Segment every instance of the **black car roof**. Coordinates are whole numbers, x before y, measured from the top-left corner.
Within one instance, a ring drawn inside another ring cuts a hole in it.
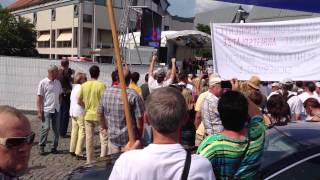
[[[305,145],[312,146],[317,145],[315,146],[320,146],[320,122],[311,122],[299,121],[297,122],[291,122],[287,125],[283,126],[276,126],[271,129],[267,130],[267,135],[270,135],[275,133],[277,134],[281,133],[296,141],[297,143]]]

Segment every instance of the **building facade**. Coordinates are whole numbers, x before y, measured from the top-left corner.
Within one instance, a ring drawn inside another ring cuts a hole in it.
[[[246,23],[255,22],[264,22],[281,21],[299,19],[318,17],[320,16],[320,14],[316,13],[297,11],[282,9],[271,8],[255,6],[249,6],[243,5],[248,13],[248,15],[245,21]],[[195,15],[194,26],[195,27],[199,24],[209,25],[211,23],[232,23],[235,19],[238,10],[240,5],[234,4],[214,9],[204,12],[198,13]]]
[[[27,18],[35,25],[37,33],[37,49],[41,57],[53,59],[60,59],[64,57],[72,57],[76,59],[87,59],[100,62],[112,62],[113,50],[112,35],[106,8],[106,0],[49,0],[45,1],[37,0],[18,0],[8,7],[12,12],[13,15]],[[149,8],[163,16],[168,15],[167,8],[170,5],[167,0],[133,0],[133,6],[141,6]],[[113,0],[113,7],[117,25],[121,22],[121,17],[123,16],[126,5],[126,0]],[[137,18],[129,18],[129,23],[131,27],[136,25]]]

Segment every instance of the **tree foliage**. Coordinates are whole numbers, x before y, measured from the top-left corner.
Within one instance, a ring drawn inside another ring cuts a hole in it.
[[[197,30],[208,34],[210,35],[211,33],[210,27],[209,26],[204,24],[200,24],[198,23],[196,27]]]
[[[212,56],[212,52],[211,48],[207,49],[199,49],[196,51],[196,55],[207,58],[210,58],[211,60]],[[196,29],[199,31],[206,33],[210,35],[211,33],[210,27],[208,25],[202,24],[197,24]]]
[[[37,56],[38,54],[36,47],[36,35],[35,26],[28,20],[24,18],[20,17],[15,17],[6,9],[0,8],[0,55],[17,56],[26,56],[24,57]]]

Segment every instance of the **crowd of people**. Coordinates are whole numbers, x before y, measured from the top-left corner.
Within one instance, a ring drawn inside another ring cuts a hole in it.
[[[129,143],[128,130],[126,123],[118,71],[116,68],[111,74],[112,84],[109,85],[99,81],[100,70],[97,65],[91,66],[89,70],[90,79],[84,72],[75,72],[69,68],[69,61],[61,61],[61,67],[52,64],[48,69],[48,76],[40,81],[37,92],[36,101],[37,115],[40,121],[41,127],[39,134],[39,155],[46,155],[48,133],[51,128],[54,135],[50,153],[59,153],[59,137],[66,138],[69,118],[72,124],[69,153],[79,160],[85,160],[89,164],[95,162],[94,147],[94,132],[98,127],[101,149],[101,157],[116,153],[124,152],[116,162],[109,179],[245,179],[259,178],[258,170],[260,166],[264,145],[266,129],[286,125],[292,121],[308,120],[313,121],[320,121],[320,82],[295,82],[290,79],[285,79],[279,82],[262,82],[258,76],[252,76],[248,81],[239,81],[235,79],[228,81],[223,81],[218,74],[209,74],[201,73],[196,76],[182,69],[177,73],[176,58],[171,59],[171,69],[155,68],[157,61],[157,55],[152,55],[150,66],[143,83],[139,86],[140,74],[136,72],[131,72],[128,66],[124,66],[124,76],[134,134],[137,141],[133,144]],[[0,179],[18,176],[26,168],[35,134],[31,129],[27,118],[19,111],[12,107],[0,105]]]

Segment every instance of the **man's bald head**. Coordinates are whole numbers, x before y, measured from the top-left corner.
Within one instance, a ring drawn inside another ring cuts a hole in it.
[[[30,124],[28,118],[20,111],[15,108],[8,106],[4,105],[0,105],[0,137],[4,136],[8,133],[5,132],[11,131],[13,129],[22,129],[31,130]]]
[[[0,138],[5,139],[9,138],[26,137],[31,135],[32,133],[29,121],[27,117],[23,113],[16,109],[12,107],[8,106],[0,106]],[[0,144],[0,168],[1,172],[11,175],[16,175],[24,171],[27,167],[30,156],[30,152],[33,144],[23,143],[12,147],[7,147],[6,145]]]

